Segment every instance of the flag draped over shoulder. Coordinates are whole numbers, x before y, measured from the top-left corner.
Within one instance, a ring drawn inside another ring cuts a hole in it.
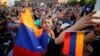
[[[73,56],[83,56],[83,47],[84,33],[82,32],[67,32],[65,33],[64,42],[63,53],[64,55]]]
[[[20,20],[21,22],[19,28],[18,33],[15,40],[14,47],[13,55],[16,56],[42,56],[42,55],[45,51],[47,47],[48,43],[48,37],[49,37],[46,30],[39,30],[35,25],[33,22],[35,20],[32,19],[32,15],[29,8],[25,8],[25,11],[23,12],[21,12],[20,16]]]

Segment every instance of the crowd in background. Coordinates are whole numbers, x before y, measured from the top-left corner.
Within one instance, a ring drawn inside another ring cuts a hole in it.
[[[25,7],[29,7],[31,10],[33,17],[35,20],[34,24],[35,23],[40,29],[42,26],[42,20],[45,18],[50,18],[52,20],[53,24],[52,30],[54,31],[55,37],[58,37],[61,32],[62,32],[66,29],[72,26],[79,20],[80,20],[81,17],[85,16],[93,11],[94,6],[85,5],[81,5],[78,3],[76,3],[76,4],[72,6],[67,4],[51,4],[46,7],[44,6],[37,7],[35,6],[36,7],[32,6],[27,6]],[[8,49],[4,51],[2,51],[2,48],[0,48],[1,49],[0,51],[0,55],[5,55],[3,54],[7,55],[11,50],[13,46],[13,42],[15,39],[15,37],[17,33],[20,22],[19,19],[20,12],[23,12],[23,8],[24,8],[26,4],[17,4],[16,6],[10,7],[5,7],[0,5],[0,44],[2,44],[3,46],[4,42],[6,46],[6,43],[11,43],[7,45],[9,46],[4,49]],[[53,46],[48,48],[50,49],[51,52],[52,50],[51,55],[50,54],[48,55],[47,53],[47,56],[53,56],[52,55],[56,56],[60,56],[62,54],[60,53],[63,46],[63,43],[62,43],[58,45],[57,45],[53,43],[49,44]],[[94,50],[91,56],[93,55],[95,56],[100,55],[99,53],[100,51],[100,41],[98,38],[96,39],[90,43]],[[90,32],[95,29],[94,28],[93,26],[89,26],[87,27],[86,27],[82,30],[85,30],[86,34],[89,34],[86,32]],[[91,50],[88,51],[91,52]],[[1,53],[2,52],[4,53]]]

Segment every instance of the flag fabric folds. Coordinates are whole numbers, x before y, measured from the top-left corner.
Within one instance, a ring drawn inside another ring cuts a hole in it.
[[[64,55],[71,56],[83,56],[83,45],[84,37],[84,33],[82,32],[66,32],[65,35],[64,40],[63,53]]]
[[[48,37],[49,37],[46,30],[40,30],[37,28],[33,22],[34,20],[33,21],[31,13],[29,9],[30,8],[25,8],[25,11],[21,13],[20,18],[21,23],[20,24],[19,28],[18,33],[15,40],[14,47],[13,56],[42,56],[44,52],[45,52],[48,44]]]

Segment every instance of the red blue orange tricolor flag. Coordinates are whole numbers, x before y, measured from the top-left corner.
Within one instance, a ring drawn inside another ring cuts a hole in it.
[[[13,56],[42,56],[46,49],[48,44],[48,37],[49,37],[46,30],[39,30],[35,25],[33,22],[34,22],[34,19],[32,19],[32,15],[30,9],[29,8],[25,8],[25,11],[23,12],[21,12],[20,17],[20,23],[21,21],[19,28],[18,33],[15,40],[14,47]]]
[[[83,56],[83,47],[84,37],[84,33],[82,32],[66,32],[65,34],[64,41],[63,54],[69,56]]]

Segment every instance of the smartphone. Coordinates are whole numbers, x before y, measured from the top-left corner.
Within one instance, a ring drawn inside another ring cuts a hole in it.
[[[96,0],[96,5],[95,3],[94,11],[96,11],[96,13],[92,16],[95,16],[100,17],[100,0]],[[93,22],[100,23],[100,19],[92,19]]]

